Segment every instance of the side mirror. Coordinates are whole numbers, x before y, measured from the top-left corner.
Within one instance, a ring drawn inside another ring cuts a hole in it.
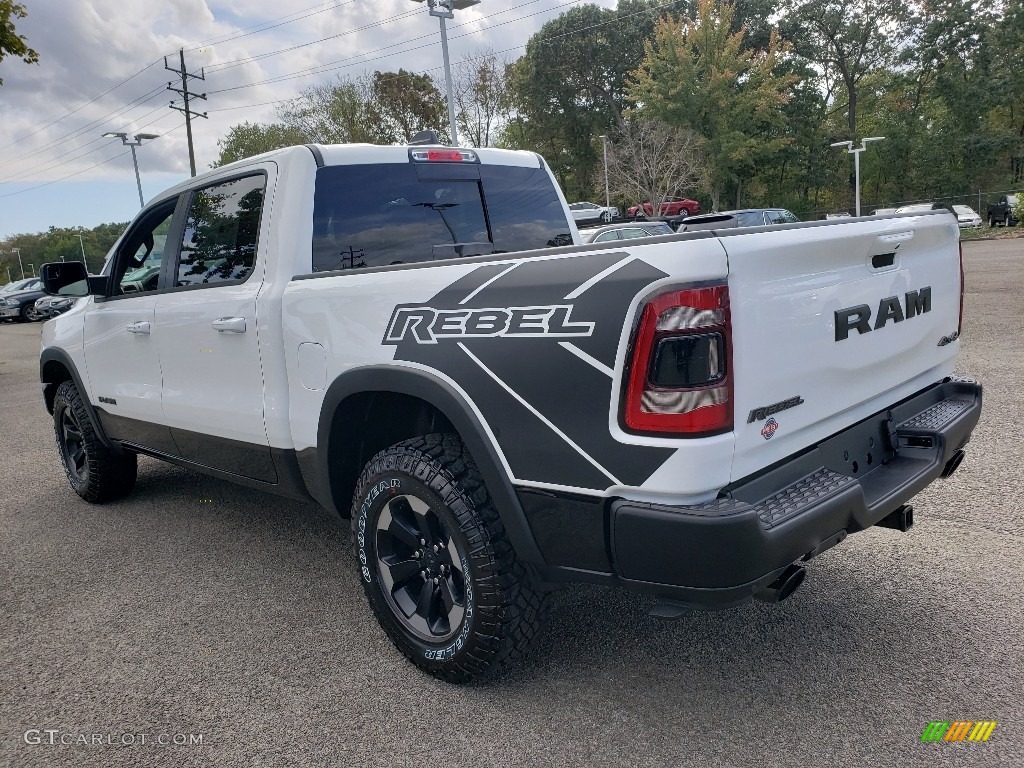
[[[44,292],[49,295],[77,296],[84,296],[89,294],[89,281],[86,266],[80,261],[46,263],[39,269],[39,275]]]

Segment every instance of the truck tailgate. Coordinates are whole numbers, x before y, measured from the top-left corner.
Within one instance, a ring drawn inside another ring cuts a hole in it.
[[[736,481],[817,443],[862,418],[892,404],[951,373],[957,351],[961,280],[958,231],[955,218],[943,212],[916,216],[767,230],[726,236],[721,240],[728,254],[733,343],[735,446],[732,479]]]

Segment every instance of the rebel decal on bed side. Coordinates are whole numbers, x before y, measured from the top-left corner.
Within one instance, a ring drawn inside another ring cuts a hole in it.
[[[642,485],[674,451],[670,449],[624,444],[611,437],[604,415],[608,413],[613,383],[610,374],[630,303],[650,284],[666,276],[664,272],[623,252],[603,252],[583,257],[519,262],[515,264],[481,265],[422,304],[403,304],[395,306],[381,342],[396,347],[396,359],[423,364],[461,383],[493,430],[516,480],[550,483],[600,491],[614,484]]]

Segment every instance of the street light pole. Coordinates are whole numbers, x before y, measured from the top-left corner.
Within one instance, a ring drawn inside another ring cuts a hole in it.
[[[21,252],[19,248],[12,248],[11,251],[17,253],[18,257],[19,263],[22,279],[25,279],[25,275],[24,266],[22,261]]]
[[[860,147],[854,149],[852,141],[844,141],[832,143],[831,147],[846,147],[848,153],[854,155],[855,177],[855,214],[858,218],[861,214],[860,197],[860,153],[866,150],[866,145],[870,142],[874,142],[884,140],[884,136],[877,137],[868,137],[863,139]]]
[[[449,55],[446,25],[446,20],[454,18],[453,10],[461,10],[479,4],[481,0],[426,0],[430,15],[438,17],[440,22],[443,61],[446,84],[446,95],[450,124],[451,141],[453,146],[458,146],[458,141],[455,107]],[[413,0],[417,2],[424,2],[424,0]]]
[[[155,134],[143,133],[136,134],[131,141],[128,138],[128,134],[124,132],[108,132],[101,135],[105,138],[120,138],[123,144],[131,148],[140,204],[140,208],[144,207],[144,201],[136,152],[136,147],[141,146],[143,141],[158,138],[159,136]],[[84,246],[83,248],[83,260],[84,258]]]
[[[606,196],[606,207],[610,207],[610,197],[608,172],[607,149],[607,134],[599,136],[603,143],[604,176]]]
[[[81,250],[83,263],[87,265],[87,262],[84,247],[84,242],[81,235],[79,233],[78,238],[80,241]]]

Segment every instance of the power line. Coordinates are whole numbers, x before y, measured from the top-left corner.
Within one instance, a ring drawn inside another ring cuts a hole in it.
[[[0,198],[4,198],[22,194],[77,176],[88,171],[107,164],[123,156],[130,154],[130,152],[122,152],[105,160],[88,167],[59,178],[31,187],[21,190],[0,195]],[[184,126],[184,122],[164,133],[165,135]]]
[[[338,38],[383,25],[388,22],[403,19],[421,13],[420,9],[415,9],[398,14],[343,32],[308,42],[259,54],[254,56],[242,58],[226,62],[220,62],[210,65],[211,72],[220,72],[248,62],[261,60]],[[532,0],[536,2],[540,0]]]
[[[116,117],[133,108],[149,102],[155,98],[164,90],[165,86],[161,85],[135,99],[125,106],[108,113],[41,146],[30,152],[21,155],[4,163],[0,163],[0,168],[6,167],[12,164],[20,162],[53,148],[66,140],[77,137],[110,118]]]
[[[310,75],[320,74],[363,64],[381,59],[412,52],[434,46],[433,40],[429,43],[382,56],[367,59],[363,57],[373,53],[377,53],[399,47],[421,39],[434,37],[433,32],[415,38],[386,46],[353,56],[314,66],[292,73],[273,77],[264,80],[232,87],[209,91],[210,95],[280,82]],[[520,21],[528,18],[582,2],[584,0],[569,0],[567,2],[510,20],[489,26],[488,31],[495,28]],[[455,39],[478,33],[484,30],[477,30],[450,38]],[[454,29],[475,23],[471,21],[450,27]],[[356,59],[363,59],[352,64],[339,64]],[[526,46],[524,44],[505,50],[514,50]],[[523,3],[528,5],[533,3]]]
[[[185,52],[192,52],[216,44],[227,42],[289,24],[355,2],[355,0],[345,0],[309,13],[305,13],[323,4],[319,4],[250,26],[237,31],[239,33],[229,33],[218,38],[212,38],[208,41],[198,44],[194,47],[185,50]],[[278,23],[273,23],[297,14],[304,14],[292,19]]]
[[[100,136],[78,147],[71,149],[55,158],[46,165],[39,167],[35,167],[18,175],[0,180],[0,184],[14,183],[32,175],[49,171],[103,149],[110,145],[108,140]],[[160,117],[138,126],[135,130],[140,131],[173,115],[165,113]],[[156,112],[161,112],[166,108],[162,105],[137,118],[133,122],[138,122]],[[68,156],[94,144],[101,144],[92,150],[70,157]]]
[[[18,138],[7,144],[0,146],[0,149],[4,149],[20,142],[36,134],[76,113],[85,107],[91,104],[125,84],[157,64],[159,60],[156,60],[134,74],[123,80],[92,99],[83,103],[74,109],[58,118],[35,130]]]

